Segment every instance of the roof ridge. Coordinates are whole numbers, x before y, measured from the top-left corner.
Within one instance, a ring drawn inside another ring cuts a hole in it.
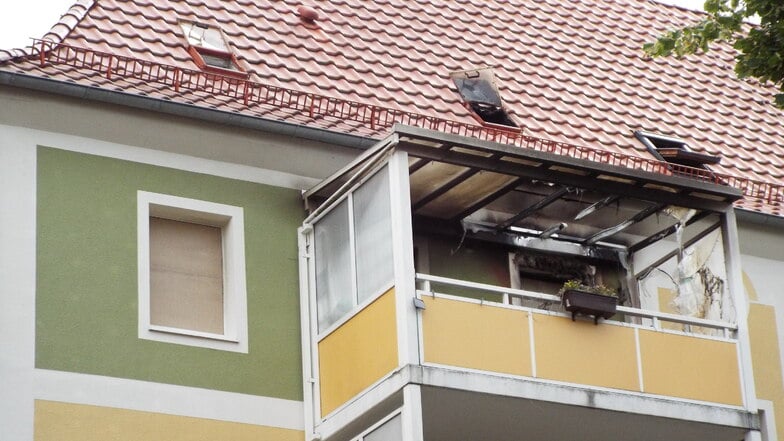
[[[61,43],[67,36],[86,15],[90,8],[95,4],[97,0],[76,0],[76,1],[60,18],[39,40],[43,40],[50,41],[56,44]],[[13,59],[37,55],[35,43],[22,48],[0,49],[0,63]]]

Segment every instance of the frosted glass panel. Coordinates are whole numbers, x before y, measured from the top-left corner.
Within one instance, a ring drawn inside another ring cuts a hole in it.
[[[402,441],[402,436],[401,415],[397,415],[364,437],[363,441]]]
[[[347,203],[344,201],[325,216],[315,225],[315,255],[317,311],[319,332],[323,331],[352,309],[353,301],[351,275],[351,268],[348,213]]]
[[[388,169],[384,168],[355,191],[353,201],[356,247],[357,281],[357,290],[360,303],[378,292],[390,283],[393,278],[393,262],[391,216],[389,189]]]

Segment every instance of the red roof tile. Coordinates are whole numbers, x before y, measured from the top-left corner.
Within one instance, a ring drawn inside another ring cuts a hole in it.
[[[639,47],[663,30],[699,19],[698,13],[645,0],[537,0],[375,0],[305,1],[320,12],[316,24],[304,24],[297,15],[298,0],[121,0],[84,1],[73,7],[46,38],[72,46],[187,69],[198,69],[189,56],[178,20],[193,20],[222,29],[243,68],[250,72],[249,82],[356,102],[353,110],[339,109],[333,114],[313,114],[277,101],[259,102],[258,88],[251,87],[249,105],[235,82],[207,92],[148,85],[146,80],[129,77],[118,68],[109,79],[105,73],[50,60],[43,67],[33,59],[5,62],[0,69],[267,118],[272,118],[366,136],[382,137],[393,120],[373,126],[356,113],[368,111],[377,119],[384,108],[476,125],[457,94],[448,75],[452,71],[484,66],[493,66],[504,103],[523,128],[524,134],[646,158],[652,157],[631,133],[639,129],[681,137],[695,150],[725,157],[713,170],[742,178],[757,179],[781,186],[784,179],[784,113],[769,104],[774,88],[736,79],[733,72],[733,51],[720,47],[706,55],[685,58],[645,59]],[[784,216],[783,194],[764,203],[746,201],[743,207]],[[21,55],[19,51],[0,51],[0,58]]]

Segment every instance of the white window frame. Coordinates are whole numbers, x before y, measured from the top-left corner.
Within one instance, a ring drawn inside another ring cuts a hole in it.
[[[243,207],[234,206],[163,194],[137,191],[138,296],[138,337],[142,339],[243,353],[248,353],[247,298],[245,264],[245,251]],[[150,216],[217,227],[221,228],[222,236],[223,268],[224,330],[223,334],[217,334],[150,324],[150,265],[149,220]]]
[[[345,201],[347,206],[348,214],[348,248],[350,260],[350,274],[352,307],[344,315],[322,330],[319,330],[318,313],[316,311],[315,328],[318,342],[339,328],[363,309],[372,303],[395,285],[394,267],[390,280],[379,289],[360,302],[357,275],[357,259],[354,202],[354,194],[379,173],[387,169],[387,190],[389,191],[392,184],[388,163],[385,162],[375,168],[353,186],[343,195],[334,201],[329,208],[325,209],[322,213],[311,221],[315,228],[320,220],[337,209]],[[314,278],[314,306],[318,303],[316,283]],[[312,234],[312,242],[315,248],[315,229]],[[315,251],[313,264],[315,270]],[[390,215],[392,212],[392,205],[390,205]],[[394,243],[392,243],[393,252],[394,257]],[[394,225],[390,224],[391,229],[394,229]]]

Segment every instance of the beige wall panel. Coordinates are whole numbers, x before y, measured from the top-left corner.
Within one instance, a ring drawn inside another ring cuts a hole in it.
[[[573,383],[627,390],[639,391],[635,338],[633,328],[602,323],[596,325],[591,321],[574,321],[565,317],[534,314],[534,327],[537,373],[538,377]]]
[[[528,316],[529,312],[440,298],[424,297],[426,308],[422,313],[425,362],[524,376],[532,376]]]
[[[321,402],[321,414],[325,416],[396,368],[398,364],[397,335],[394,288],[384,294],[318,343]]]
[[[209,441],[220,440],[243,441],[274,440],[279,441],[302,441],[305,437],[302,431],[247,424],[113,408],[48,401],[36,400],[35,405],[34,441],[148,441],[155,440],[178,441]]]
[[[689,399],[735,405],[742,405],[742,400],[736,343],[725,342],[681,335],[640,330],[640,346],[645,392]]]

